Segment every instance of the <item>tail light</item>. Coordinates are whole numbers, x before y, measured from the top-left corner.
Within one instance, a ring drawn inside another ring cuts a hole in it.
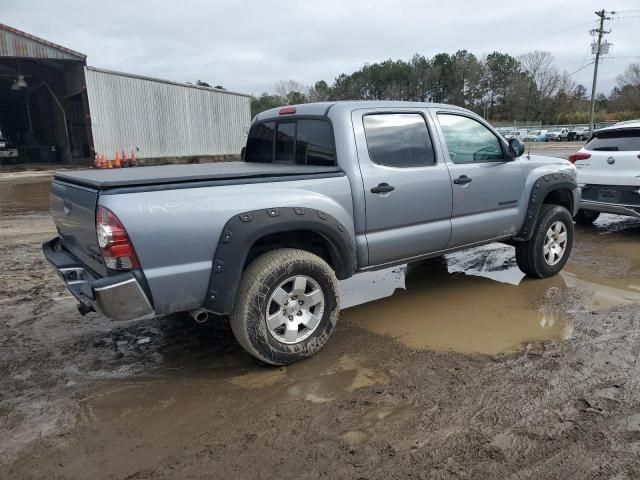
[[[579,152],[569,155],[568,159],[571,163],[575,163],[576,161],[589,159],[591,156],[591,154],[580,152]]]
[[[98,207],[96,217],[96,229],[98,242],[104,262],[107,268],[115,270],[128,270],[140,267],[136,253],[124,227],[118,218],[108,209],[104,207]]]
[[[294,107],[284,107],[279,110],[279,115],[283,115],[294,114],[296,113],[296,108]]]

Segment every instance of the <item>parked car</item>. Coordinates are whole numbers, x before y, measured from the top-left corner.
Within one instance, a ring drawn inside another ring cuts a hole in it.
[[[549,141],[547,135],[548,131],[546,130],[537,130],[539,131],[534,131],[530,133],[525,137],[524,141],[545,142]]]
[[[496,128],[497,132],[501,135],[502,135],[506,140],[508,135],[509,137],[512,133],[512,129],[506,128]]]
[[[596,220],[601,212],[640,217],[640,120],[618,123],[613,126],[596,130],[587,144],[576,153],[569,156],[569,161],[575,164],[578,172],[578,181],[582,189],[582,198],[579,211],[575,218],[576,222],[583,224],[591,224]]]
[[[109,318],[123,320],[188,311],[198,321],[227,314],[237,340],[250,354],[269,364],[287,364],[312,355],[324,345],[335,327],[339,309],[338,281],[359,272],[408,263],[496,241],[509,242],[515,246],[517,264],[529,277],[544,278],[560,272],[569,256],[573,240],[573,213],[580,200],[574,166],[566,160],[532,155],[520,160],[525,146],[517,139],[507,142],[480,117],[467,110],[449,105],[383,101],[309,104],[269,110],[256,116],[250,129],[243,162],[58,172],[53,179],[51,208],[59,236],[43,244],[44,253],[78,301],[80,314],[98,310]]]
[[[561,129],[556,129],[551,131],[548,133],[548,137],[550,141],[563,141],[567,140],[569,132],[569,128],[559,128]]]
[[[508,141],[519,136],[519,132],[517,132],[511,129],[506,129],[508,130],[503,130],[501,133],[506,140]]]
[[[5,159],[18,159],[19,155],[18,149],[11,146],[9,142],[4,138],[0,136],[0,163]]]
[[[588,139],[589,135],[589,127],[578,127],[569,131],[567,137],[567,141],[582,141]]]

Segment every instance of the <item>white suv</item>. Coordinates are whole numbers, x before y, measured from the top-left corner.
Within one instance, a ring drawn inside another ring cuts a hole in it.
[[[590,224],[603,212],[631,216],[640,218],[640,120],[621,122],[609,127],[597,130],[583,148],[567,158],[577,167],[577,180],[582,189],[582,198],[579,211],[575,218],[576,222],[583,224]]]

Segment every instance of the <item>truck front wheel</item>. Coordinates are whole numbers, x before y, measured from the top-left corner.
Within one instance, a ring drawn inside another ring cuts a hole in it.
[[[572,219],[568,210],[561,206],[545,204],[542,208],[532,236],[528,241],[516,243],[516,258],[518,266],[527,276],[535,278],[545,278],[555,275],[563,268],[569,257],[572,248],[574,232]]]
[[[334,329],[338,317],[339,303],[337,280],[331,267],[321,258],[307,251],[295,249],[277,249],[264,254],[257,258],[247,267],[242,276],[234,308],[230,316],[230,323],[236,339],[247,352],[263,362],[274,365],[285,365],[311,356],[324,346]]]

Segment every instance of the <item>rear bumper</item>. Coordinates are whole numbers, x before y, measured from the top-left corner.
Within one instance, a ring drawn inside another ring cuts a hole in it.
[[[81,312],[96,311],[113,320],[128,320],[150,318],[156,315],[147,295],[134,274],[129,272],[101,278],[87,268],[69,252],[63,248],[59,237],[43,243],[43,252],[46,258],[53,266],[71,293],[77,300],[81,306]]]
[[[580,204],[581,209],[628,216],[640,218],[640,192],[638,186],[629,186],[586,184],[582,186],[582,198]],[[598,193],[604,190],[612,193],[608,196],[604,196]]]
[[[580,209],[606,213],[622,215],[640,218],[640,206],[629,205],[608,203],[583,200],[580,203]]]
[[[0,148],[0,158],[17,158],[18,156],[18,150],[13,148],[7,149],[2,148],[1,150]]]

